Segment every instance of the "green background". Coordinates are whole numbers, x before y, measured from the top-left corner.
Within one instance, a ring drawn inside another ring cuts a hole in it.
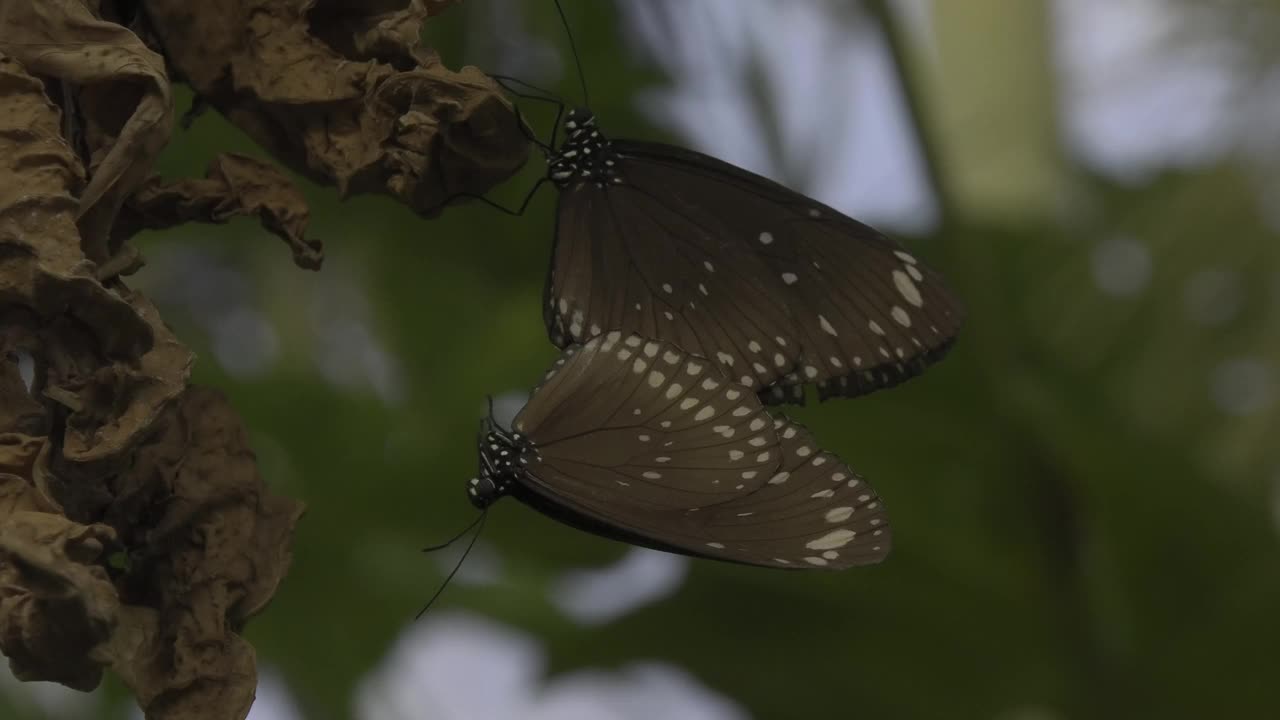
[[[952,211],[944,230],[903,241],[946,275],[968,306],[969,320],[953,355],[919,379],[886,393],[795,410],[821,441],[873,481],[891,513],[896,547],[884,565],[838,574],[781,573],[696,560],[678,593],[598,628],[576,625],[547,600],[547,585],[566,569],[609,564],[626,548],[562,527],[511,501],[494,507],[483,541],[504,568],[496,585],[453,585],[432,613],[464,609],[525,631],[544,643],[554,672],[655,659],[678,665],[760,718],[1208,718],[1264,718],[1280,714],[1280,504],[1274,397],[1247,402],[1248,412],[1223,412],[1211,389],[1224,364],[1243,359],[1274,372],[1280,346],[1280,249],[1260,198],[1277,176],[1236,155],[1120,185],[1089,172],[1061,143],[1061,89],[1051,69],[1047,6],[1030,0],[936,3],[932,18],[943,62],[912,76]],[[308,718],[344,718],[355,683],[378,662],[443,576],[417,548],[450,535],[474,516],[462,488],[475,469],[474,432],[487,395],[529,387],[554,357],[540,318],[540,298],[551,238],[554,193],[545,190],[523,218],[510,218],[475,204],[427,221],[383,198],[340,200],[332,190],[309,187],[313,235],[326,242],[326,265],[318,275],[293,268],[286,249],[248,221],[148,236],[140,243],[151,264],[134,279],[200,357],[194,380],[223,390],[243,416],[270,486],[309,505],[296,539],[294,566],[271,608],[247,628],[262,660],[278,668]],[[679,141],[638,113],[637,93],[671,81],[629,53],[609,2],[567,2],[596,110],[612,135]],[[200,309],[234,300],[262,315],[277,338],[277,353],[261,372],[235,372],[221,364]],[[261,152],[210,113],[176,137],[159,167],[166,176],[197,175],[218,151]],[[1135,238],[1151,253],[1151,276],[1142,292],[1121,298],[1100,291],[1093,278],[1096,247],[1114,237]],[[1248,74],[1271,68],[1276,48],[1246,18],[1273,17],[1276,2],[1217,3]],[[485,53],[464,44],[493,4],[476,1],[431,23],[427,40],[452,65],[485,64]],[[1187,283],[1206,268],[1236,277],[1239,309],[1226,321],[1208,326],[1188,320]],[[357,342],[338,350],[322,347],[317,327],[349,322],[387,354],[381,360]],[[551,4],[524,3],[531,32],[569,56]],[[546,167],[537,157],[492,197],[513,205]],[[358,370],[388,359],[398,370],[396,385],[380,394]],[[122,717],[124,692],[112,686],[100,695],[103,717]],[[40,713],[0,695],[5,718]],[[318,356],[327,353],[353,365],[326,375]],[[576,77],[567,69],[557,92],[576,99]],[[983,162],[997,145],[1007,162]],[[849,11],[838,22],[870,22]]]

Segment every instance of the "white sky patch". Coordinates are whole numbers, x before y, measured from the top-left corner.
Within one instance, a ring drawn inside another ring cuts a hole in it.
[[[569,617],[581,624],[588,625],[605,624],[647,605],[665,598],[675,593],[687,577],[689,558],[644,548],[631,548],[617,563],[602,569],[568,571],[554,582],[550,592],[552,603]]]
[[[1212,10],[1164,0],[1055,0],[1052,7],[1057,59],[1063,86],[1064,121],[1068,144],[1086,163],[1119,179],[1137,180],[1167,167],[1193,166],[1214,160],[1238,140],[1239,95],[1242,78],[1226,38],[1215,38],[1198,31],[1210,25],[1195,14]]]
[[[15,352],[19,376],[29,394],[32,390],[35,382],[35,372],[36,372],[34,356],[30,352],[20,349]]]
[[[692,147],[777,180],[862,220],[916,231],[928,230],[936,218],[885,48],[875,27],[868,23],[851,23],[833,4],[815,1],[782,3],[769,0],[702,0],[698,3],[668,2],[617,2],[618,9],[633,29],[640,49],[670,75],[672,86],[642,96],[643,109],[684,136]],[[780,132],[780,147],[773,148],[766,112]]]
[[[735,703],[703,687],[683,670],[659,663],[636,663],[616,672],[588,670],[571,673],[544,684],[545,653],[531,636],[481,618],[456,613],[436,615],[408,626],[379,666],[359,683],[354,702],[354,716],[360,720],[416,720],[423,718],[458,720],[501,718],[524,720],[745,720],[746,715]]]
[[[493,412],[496,422],[503,428],[509,429],[516,416],[528,402],[530,395],[528,391],[520,390],[512,390],[493,397]],[[481,410],[487,414],[488,410],[487,406]]]

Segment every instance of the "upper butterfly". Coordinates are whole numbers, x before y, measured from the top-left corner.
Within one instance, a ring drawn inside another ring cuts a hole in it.
[[[629,140],[610,140],[601,134],[590,111],[576,108],[566,115],[566,140],[548,156],[548,177],[559,190],[555,244],[545,292],[545,319],[552,342],[562,348],[612,329],[672,342],[692,353],[714,360],[728,376],[760,393],[765,402],[803,401],[803,385],[815,382],[820,398],[857,396],[905,381],[942,357],[953,344],[961,322],[961,307],[937,274],[880,232],[768,179],[709,156],[670,145]]]

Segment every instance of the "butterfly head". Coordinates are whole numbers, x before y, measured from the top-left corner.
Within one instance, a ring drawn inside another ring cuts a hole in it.
[[[480,438],[479,451],[479,475],[470,480],[468,486],[468,497],[474,506],[483,510],[508,492],[512,484],[524,470],[527,460],[525,456],[530,446],[527,439],[519,433],[509,433],[497,427],[490,427],[489,431]]]
[[[567,114],[564,125],[566,135],[564,141],[548,157],[548,176],[559,188],[580,183],[591,182],[602,188],[610,184],[620,184],[622,180],[617,168],[617,155],[612,149],[610,141],[599,132],[594,114],[586,108],[575,108]]]

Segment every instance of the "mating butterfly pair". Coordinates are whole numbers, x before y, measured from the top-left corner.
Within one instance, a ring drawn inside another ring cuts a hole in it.
[[[560,521],[602,536],[674,552],[771,567],[836,569],[880,561],[890,546],[881,503],[864,481],[833,455],[819,449],[805,428],[764,411],[762,402],[802,402],[804,385],[816,384],[820,398],[852,397],[895,385],[940,359],[953,343],[961,321],[959,305],[936,274],[883,234],[779,184],[706,155],[668,145],[605,139],[588,110],[574,110],[566,117],[564,143],[548,152],[548,178],[559,190],[555,244],[546,289],[544,316],[552,342],[566,351],[507,432],[489,422],[480,442],[480,476],[470,481],[469,497],[482,510],[506,493]]]

